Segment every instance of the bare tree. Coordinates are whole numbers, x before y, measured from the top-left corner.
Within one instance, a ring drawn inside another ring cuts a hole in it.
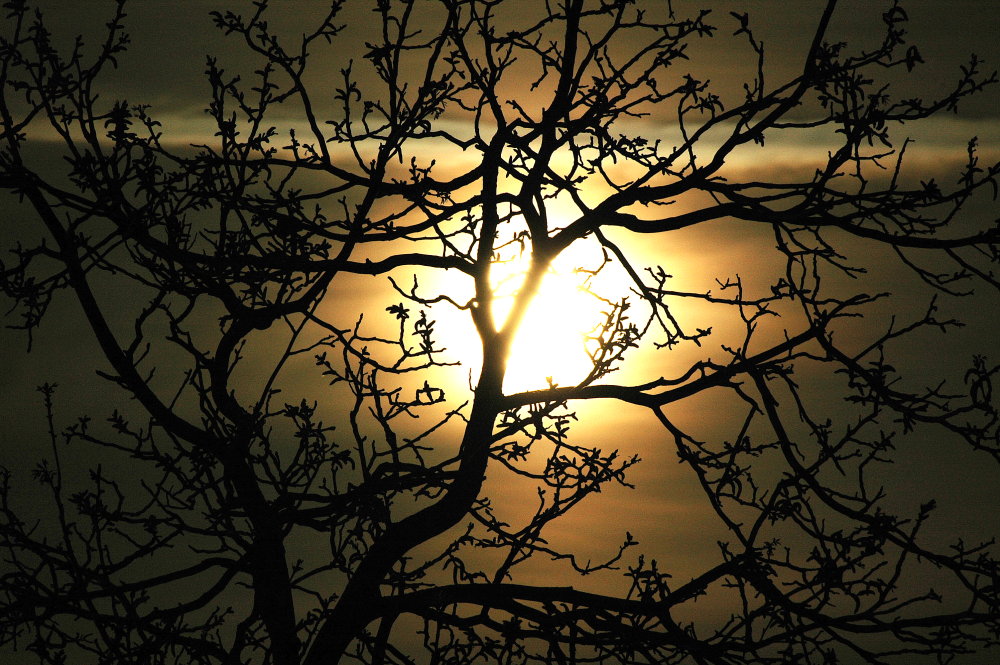
[[[923,532],[935,506],[901,513],[882,475],[895,453],[926,432],[975,449],[984,463],[1000,461],[992,365],[981,355],[946,383],[903,372],[906,340],[957,326],[940,303],[997,286],[1000,232],[989,212],[1000,166],[980,163],[974,139],[963,166],[939,182],[908,166],[906,131],[997,81],[974,56],[948,86],[906,99],[893,91],[921,72],[921,53],[906,40],[904,7],[886,1],[877,44],[847,45],[829,34],[837,2],[822,9],[794,74],[776,83],[750,16],[675,11],[669,2],[448,0],[333,1],[327,15],[291,40],[270,25],[268,0],[212,16],[218,29],[252,53],[255,71],[237,75],[208,60],[210,134],[197,146],[173,142],[152,108],[99,96],[101,76],[126,56],[125,1],[118,0],[100,42],[61,47],[41,14],[22,0],[8,2],[2,47],[0,185],[15,198],[3,223],[29,209],[37,231],[15,233],[1,266],[10,322],[32,336],[59,295],[76,300],[104,358],[93,361],[110,392],[132,398],[112,413],[64,421],[55,385],[42,385],[49,445],[35,471],[3,470],[0,498],[0,645],[44,663],[782,663],[891,662],[983,652],[1000,642],[1000,569],[992,542],[942,541]],[[564,548],[548,534],[605,490],[633,484],[639,452],[627,439],[600,445],[583,416],[604,401],[642,409],[645,427],[693,478],[722,540],[699,555],[700,571],[682,573],[670,556],[642,556],[628,521],[601,526],[613,540],[601,562]],[[556,258],[587,242],[598,257],[574,273],[593,293],[598,324],[587,332],[588,365],[579,381],[504,389],[515,336]],[[670,266],[644,265],[640,247],[719,220],[768,240],[759,266],[712,266],[719,284],[705,291],[676,286]],[[740,95],[711,88],[689,56],[705,40],[735,32],[750,68]],[[732,164],[792,135],[824,136],[809,168],[762,180]],[[916,316],[862,277],[888,256],[899,257],[894,276],[921,282],[940,295]],[[704,431],[675,415],[677,405],[710,398]],[[453,351],[460,319],[475,333],[481,357]],[[738,333],[721,339],[693,313],[717,311]],[[631,281],[627,299],[607,292],[599,278],[616,269]],[[42,144],[60,149],[61,171],[33,151]],[[531,570],[560,571],[543,585]]]

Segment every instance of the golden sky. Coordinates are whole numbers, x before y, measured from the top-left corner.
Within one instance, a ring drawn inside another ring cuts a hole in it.
[[[586,404],[579,407],[580,422],[572,427],[596,446],[620,448],[643,459],[631,478],[637,489],[618,488],[592,498],[589,510],[554,527],[552,543],[601,558],[629,528],[646,553],[671,565],[679,579],[694,574],[724,534],[715,528],[694,480],[683,472],[665,436],[642,410]],[[203,111],[209,89],[203,77],[206,54],[217,55],[230,72],[253,70],[234,39],[222,40],[206,16],[220,2],[148,0],[134,3],[128,13],[133,45],[103,94],[152,105],[151,113],[163,121],[167,139],[178,146],[210,140],[214,129]],[[35,454],[29,442],[42,415],[33,387],[47,380],[61,383],[60,408],[67,420],[80,411],[110,411],[93,370],[99,354],[84,332],[74,302],[57,301],[48,326],[38,333],[33,352],[25,355],[23,337],[7,330],[0,334],[4,378],[0,383],[0,459],[13,464],[28,463]],[[654,240],[616,236],[636,256],[639,267],[661,265],[674,276],[670,287],[683,291],[718,291],[717,278],[741,276],[749,288],[766,289],[780,269],[767,254],[774,244],[767,232],[724,220]],[[935,537],[946,537],[955,524],[985,535],[990,527],[968,509],[976,505],[980,515],[1000,513],[1000,502],[976,456],[944,438],[919,437],[911,440],[898,465],[885,473],[897,503],[909,510],[936,495],[941,511],[929,527]],[[981,0],[943,1],[908,2],[913,39],[928,64],[910,85],[929,91],[946,89],[969,52],[977,52],[995,67],[1000,61],[1000,12]],[[960,115],[941,115],[902,132],[915,140],[909,157],[913,178],[939,174],[962,163],[968,138],[978,135],[985,160],[1000,154],[1000,108],[995,91],[963,107]],[[702,3],[674,0],[677,12],[707,3],[726,26],[729,11],[748,11],[768,54],[767,79],[778,82],[799,68],[820,3],[751,0]],[[977,349],[996,355],[996,294],[984,293],[975,305],[949,304],[971,324],[942,341],[922,336],[901,352],[905,366],[917,374],[939,370],[957,374]],[[610,380],[639,382],[679,374],[697,358],[726,359],[719,347],[740,336],[740,320],[701,304],[677,309],[684,325],[713,327],[715,333],[699,347],[688,345],[673,351],[638,350]],[[804,132],[794,136],[775,134],[763,148],[748,146],[734,157],[725,174],[734,179],[781,179],[812,170],[825,158],[833,137],[823,132]],[[712,80],[725,95],[738,96],[749,62],[723,29],[720,38],[697,44],[688,64],[692,73]],[[848,242],[846,248],[873,270],[849,288],[892,289],[899,297],[898,311],[915,315],[931,297],[885,254]],[[713,394],[670,408],[670,416],[704,437],[733,437],[739,425],[718,413],[736,413],[738,405],[716,402]],[[461,391],[477,353],[469,324],[462,325],[446,304],[432,307],[452,359],[466,363],[442,380],[449,390]],[[349,283],[330,293],[338,325],[349,325],[366,308],[380,314],[398,299],[383,279],[374,286]],[[362,48],[365,20],[362,10],[349,10],[343,20],[353,26],[344,46],[319,54],[311,80],[319,87],[334,79],[345,58]],[[843,3],[831,35],[857,44],[876,39],[877,15],[866,0]],[[99,28],[104,19],[98,3],[43,2],[60,35]],[[530,484],[497,471],[486,486],[512,520],[523,519],[534,508]],[[273,20],[291,34],[323,4],[304,0],[285,0]],[[670,116],[636,120],[634,130],[669,140],[677,135],[677,124]],[[609,300],[628,295],[621,276],[607,275],[593,287]],[[476,157],[451,150],[438,168],[439,178],[457,171]],[[543,307],[564,321],[580,308],[572,287],[549,297],[571,303],[567,311]],[[428,284],[460,300],[470,287],[447,278]],[[283,385],[288,392],[306,394],[317,382],[291,375]],[[568,341],[559,341],[527,366],[540,365],[575,342],[570,331]],[[525,581],[545,580],[554,567],[542,564],[525,572]],[[272,119],[282,130],[302,124],[293,111]],[[997,217],[995,204],[976,202],[969,213]],[[874,317],[845,335],[869,335],[881,321]],[[468,119],[457,114],[443,118],[459,133],[468,128]],[[540,337],[561,322],[542,318],[532,324]],[[45,131],[38,132],[39,159],[48,160]],[[263,336],[253,341],[266,359],[271,339]],[[783,331],[780,320],[763,338],[778,340]],[[126,295],[113,291],[103,294],[109,304]],[[444,145],[429,143],[425,152],[437,155]],[[392,273],[401,284],[409,284],[409,273]],[[28,215],[11,203],[8,215]],[[576,260],[595,261],[583,249]],[[553,211],[572,219],[573,209]],[[545,368],[525,385],[548,375]],[[679,201],[678,209],[698,203]],[[588,584],[609,583],[603,576]],[[247,382],[260,379],[248,371]]]

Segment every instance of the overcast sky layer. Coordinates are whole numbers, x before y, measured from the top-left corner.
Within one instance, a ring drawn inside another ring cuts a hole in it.
[[[210,11],[228,8],[245,13],[253,10],[250,1],[225,3],[219,0],[139,0],[128,5],[126,24],[133,43],[116,70],[108,73],[103,94],[106,103],[119,98],[152,106],[150,113],[164,122],[164,139],[180,145],[210,141],[215,130],[205,112],[210,89],[203,75],[207,56],[216,57],[228,71],[249,76],[259,64],[236,38],[223,36],[212,24]],[[750,24],[766,50],[766,80],[775,85],[799,70],[823,3],[818,0],[775,2],[764,0],[729,0],[719,1],[672,0],[678,17],[707,5],[719,28],[716,38],[697,41],[679,71],[712,81],[724,98],[736,95],[755,64],[748,49],[730,36],[737,24],[729,12],[750,12]],[[957,80],[959,68],[973,51],[986,60],[988,68],[1000,65],[1000,13],[975,0],[942,2],[912,0],[903,4],[909,15],[910,42],[917,45],[925,61],[901,87],[899,94],[921,94],[931,97]],[[71,384],[91,376],[92,369],[76,351],[88,348],[84,330],[52,324],[39,334],[34,354],[26,357],[24,336],[5,332],[2,352],[7,373],[3,385],[3,408],[19,411],[25,389],[49,379]],[[964,160],[966,141],[976,135],[986,156],[1000,153],[999,95],[995,89],[962,106],[960,114],[943,114],[928,121],[900,129],[898,135],[918,139],[908,153],[915,166],[936,167]],[[830,135],[806,132],[792,137],[773,136],[764,153],[738,152],[729,173],[759,178],[777,177],[791,169],[799,169],[825,157]],[[370,2],[349,2],[339,18],[347,27],[332,45],[315,50],[311,82],[332,94],[340,70],[350,58],[361,61],[372,24]],[[39,3],[60,44],[69,47],[75,34],[83,33],[86,45],[98,44],[114,3],[47,0]],[[845,0],[839,8],[828,37],[855,45],[876,44],[883,26],[880,17],[884,3],[867,0]],[[706,268],[753,255],[740,249],[753,243],[722,228],[696,231],[687,260]],[[327,3],[304,0],[276,1],[269,15],[272,27],[292,40],[324,14]],[[649,117],[636,123],[634,130],[668,136],[677,130],[671,117]],[[28,132],[42,159],[59,164],[44,147],[52,135],[41,126]],[[301,123],[291,108],[287,117],[272,117],[280,132]],[[5,439],[27,426],[21,420],[7,418]],[[538,11],[541,3],[524,0],[511,6],[517,11]],[[31,214],[12,205],[8,219],[26,222]],[[57,301],[55,312],[72,317],[74,303]],[[667,2],[646,1],[650,12],[666,12]],[[733,250],[723,256],[705,252],[706,246]],[[718,236],[719,242],[700,243],[705,234]],[[446,121],[461,124],[462,120],[446,116]]]
[[[127,23],[133,46],[108,84],[111,95],[153,105],[155,112],[168,116],[182,116],[194,121],[206,104],[208,88],[203,76],[207,55],[216,56],[233,71],[250,71],[255,63],[236,37],[224,38],[212,24],[210,11],[229,8],[248,15],[253,9],[249,1],[199,0],[145,0],[129,3]],[[824,3],[819,0],[776,2],[768,0],[672,0],[677,16],[691,15],[698,7],[709,7],[719,29],[716,38],[701,40],[687,65],[693,75],[739,90],[746,68],[754,62],[748,50],[734,51],[729,35],[737,26],[729,12],[749,12],[753,29],[766,48],[768,72],[773,83],[799,68]],[[903,4],[909,16],[909,43],[917,46],[927,64],[920,67],[911,88],[926,93],[957,79],[958,67],[974,52],[996,67],[1000,50],[996,37],[1000,29],[1000,13],[979,0],[911,0]],[[349,58],[359,58],[374,22],[367,2],[348,2],[338,21],[348,27],[329,50],[318,49],[313,66],[320,81],[327,74],[333,79]],[[74,34],[99,35],[113,3],[96,0],[84,3],[67,0],[45,0],[39,2],[52,26],[66,44]],[[886,3],[863,0],[843,0],[830,30],[828,40],[873,45],[881,38],[881,12]],[[292,40],[324,13],[328,3],[311,0],[284,0],[274,3],[268,16],[272,28]],[[962,117],[997,116],[997,103],[986,98],[964,105]],[[643,0],[651,13],[665,13],[667,0]],[[512,3],[520,14],[543,5],[533,0]]]
[[[257,66],[234,37],[224,38],[211,22],[209,11],[227,7],[248,13],[251,2],[224,3],[220,0],[137,0],[130,5],[126,22],[133,44],[105,85],[106,101],[118,98],[152,105],[151,114],[163,120],[167,139],[182,144],[210,141],[214,129],[204,112],[210,89],[203,76],[207,56],[216,56],[229,71],[250,73]],[[58,301],[48,326],[38,334],[32,355],[25,354],[25,337],[5,330],[0,337],[3,374],[0,383],[0,463],[31,461],[33,432],[41,432],[42,413],[33,387],[45,381],[58,381],[65,389],[61,402],[69,420],[75,410],[111,411],[97,390],[93,373],[97,356],[70,300]],[[687,65],[694,76],[713,80],[725,94],[737,95],[753,61],[729,36],[736,26],[728,12],[750,12],[752,26],[767,51],[767,81],[779,82],[799,69],[823,3],[818,1],[780,2],[767,0],[673,1],[679,15],[701,6],[711,7],[720,27],[719,38],[697,44]],[[900,88],[900,94],[943,92],[957,79],[959,68],[973,52],[985,58],[990,69],[1000,66],[1000,13],[992,2],[923,0],[903,3],[910,17],[911,40],[927,62]],[[609,492],[600,505],[605,517],[633,511],[637,537],[665,551],[685,549],[692,570],[717,536],[699,526],[694,487],[677,491],[685,482],[673,457],[656,453],[656,432],[630,428],[632,445],[650,462],[638,470],[635,482],[650,489],[639,507],[629,492]],[[895,472],[901,485],[912,484],[900,500],[915,503],[944,494],[942,520],[930,525],[944,535],[959,524],[973,531],[985,530],[981,510],[996,510],[996,494],[979,478],[975,456],[928,442],[921,450],[923,472],[905,460]],[[943,115],[902,133],[917,139],[912,155],[917,164],[938,166],[963,159],[966,142],[975,134],[985,155],[1000,154],[1000,97],[995,90],[963,106],[959,115]],[[923,356],[936,368],[950,369],[966,362],[976,348],[995,357],[1000,349],[991,326],[996,298],[962,313],[975,324],[963,336],[953,337],[947,354],[928,339],[912,353],[915,367]],[[754,261],[755,239],[737,236],[725,225],[672,238],[676,260],[698,261],[702,267]],[[311,79],[317,86],[330,85],[347,59],[361,57],[369,13],[366,2],[352,2],[342,15],[348,28],[334,45],[317,52]],[[805,134],[795,138],[777,138],[766,159],[740,156],[732,171],[764,178],[825,155],[826,136]],[[40,1],[61,42],[68,45],[75,32],[97,35],[108,18],[111,2]],[[854,0],[843,2],[828,38],[857,44],[876,43],[882,27],[878,1]],[[292,37],[324,11],[324,3],[313,0],[276,1],[271,16],[277,28]],[[598,532],[603,518],[581,523],[568,522],[558,534],[585,547]],[[621,427],[633,413],[602,414],[594,437],[621,438]],[[639,123],[643,131],[671,133],[671,119],[652,117]],[[299,122],[291,111],[287,118],[273,118],[280,131]],[[913,307],[921,307],[928,294],[913,290]],[[26,220],[27,211],[9,205],[7,213]],[[665,11],[666,2],[649,1],[650,11]],[[996,216],[996,207],[982,207],[977,214]],[[41,128],[35,139],[43,143],[48,136]],[[360,308],[366,304],[356,293],[354,302]],[[967,510],[972,504],[981,507],[978,515]],[[696,409],[687,418],[697,420]]]

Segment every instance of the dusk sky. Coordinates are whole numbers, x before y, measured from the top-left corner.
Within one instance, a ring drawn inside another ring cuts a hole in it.
[[[588,499],[591,506],[551,527],[551,542],[596,560],[611,553],[627,531],[682,584],[718,553],[717,542],[724,537],[690,472],[681,466],[662,429],[639,407],[581,404],[574,430],[598,446],[643,458],[628,478],[636,489],[617,487]],[[227,71],[251,73],[255,67],[236,37],[224,38],[213,25],[208,11],[228,6],[221,0],[136,0],[127,9],[131,46],[105,82],[104,97],[152,105],[149,114],[163,122],[164,143],[176,148],[213,142],[215,128],[204,110],[211,92],[204,76],[206,55],[216,56]],[[27,351],[28,337],[17,329],[0,331],[0,463],[22,474],[48,452],[41,398],[34,388],[45,382],[57,383],[57,422],[64,427],[86,412],[99,422],[117,408],[127,411],[136,407],[94,373],[107,368],[75,302],[63,292]],[[925,529],[930,542],[944,542],[963,532],[972,541],[1000,533],[1000,497],[997,465],[946,436],[920,431],[897,450],[897,463],[883,471],[890,504],[908,513],[933,497],[940,507]],[[717,38],[697,41],[684,64],[694,76],[710,79],[728,105],[740,101],[743,83],[756,66],[752,52],[731,36],[736,24],[729,12],[750,12],[750,24],[766,50],[766,82],[775,84],[799,72],[823,1],[672,0],[677,14],[709,6],[720,28]],[[661,265],[674,276],[669,287],[682,291],[718,293],[718,280],[739,275],[750,290],[764,292],[784,266],[768,230],[722,221],[679,231],[651,241],[622,232],[613,236],[633,252],[638,269]],[[971,52],[981,56],[990,70],[1000,67],[1000,13],[991,1],[906,1],[909,37],[924,61],[895,94],[935,96],[953,84]],[[1000,86],[995,86],[951,112],[893,130],[898,142],[911,137],[903,178],[915,183],[933,177],[952,185],[964,160],[969,139],[977,136],[983,164],[1000,158]],[[945,375],[959,391],[973,354],[1000,357],[1000,296],[984,284],[969,299],[941,299],[941,311],[969,324],[945,336],[919,335],[899,352],[899,366],[919,379]],[[848,257],[872,269],[854,281],[833,282],[845,291],[894,293],[888,308],[843,330],[844,337],[861,339],[887,326],[892,312],[902,319],[922,313],[933,295],[889,251],[845,241]],[[643,347],[608,382],[636,383],[674,376],[697,359],[727,360],[721,345],[739,343],[742,321],[701,303],[677,314],[686,327],[714,327],[712,336],[670,352]],[[764,147],[744,146],[724,168],[733,180],[784,180],[811,173],[826,160],[834,137],[823,130],[773,134]],[[438,380],[457,396],[467,385],[479,353],[468,316],[439,303],[431,307],[444,345],[462,366],[443,370]],[[376,318],[399,299],[384,278],[353,280],[331,291],[330,319],[349,328],[363,311]],[[341,14],[348,31],[337,50],[318,48],[310,82],[329,86],[349,58],[361,59],[371,12],[358,1]],[[669,415],[704,438],[727,438],[739,429],[740,405],[706,395],[672,409]],[[48,0],[40,2],[60,42],[68,46],[71,34],[98,35],[111,3]],[[829,39],[876,46],[881,33],[880,2],[843,1],[832,24]],[[488,477],[486,491],[513,522],[534,510],[536,501],[531,483],[499,474]],[[554,335],[548,348],[522,362],[525,383],[508,391],[542,387],[546,375],[571,384],[574,370],[545,367],[569,344]],[[0,240],[5,251],[16,239],[35,236],[31,210],[7,197],[0,209]],[[283,0],[271,10],[277,30],[293,35],[328,4],[306,0]],[[309,360],[301,360],[280,382],[290,401],[306,398],[322,387]],[[26,148],[43,168],[62,174],[50,128],[30,127]],[[588,305],[586,296],[558,311],[553,303],[566,298],[569,292],[554,291],[546,310],[555,317],[533,322],[538,338]],[[672,114],[636,119],[629,129],[671,143],[679,130]],[[127,332],[137,305],[128,291],[113,286],[100,296],[122,319],[114,322]],[[426,157],[439,157],[438,177],[460,173],[472,156],[431,143]],[[593,281],[601,296],[614,300],[629,294],[622,273],[613,267]],[[247,380],[255,389],[274,349],[258,336],[260,359],[251,362]],[[542,562],[521,572],[523,583],[551,581],[561,564]],[[428,283],[456,300],[469,297],[470,285],[448,277]],[[984,220],[1000,218],[995,201],[974,199],[964,213]],[[270,118],[281,134],[305,125],[293,110]],[[816,394],[837,390],[806,371],[800,379]],[[469,117],[446,112],[441,120],[460,134]],[[583,582],[599,590],[620,573],[603,573]],[[776,342],[786,330],[778,320],[762,336]],[[574,210],[558,201],[552,212],[572,221]],[[391,275],[408,288],[413,272],[399,271]],[[594,262],[597,255],[583,250],[570,261]],[[322,406],[333,415],[341,405],[334,396]],[[648,1],[650,11],[665,12],[666,2]],[[180,370],[164,366],[164,385]],[[697,612],[725,612],[708,602]],[[526,15],[541,5],[522,0]],[[249,12],[250,2],[232,2],[231,6]],[[955,661],[967,665],[984,663],[974,659]]]

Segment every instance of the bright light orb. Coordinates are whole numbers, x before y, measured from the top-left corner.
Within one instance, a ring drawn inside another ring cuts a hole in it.
[[[588,290],[588,273],[577,271],[577,267],[594,263],[581,264],[580,251],[566,252],[549,267],[519,326],[508,355],[503,392],[509,393],[546,388],[550,382],[563,386],[578,384],[594,369],[587,347],[595,345],[592,338],[606,317],[607,304]],[[494,264],[491,271],[491,280],[495,284],[494,317],[499,324],[505,322],[513,304],[514,294],[523,280],[527,259],[523,258]]]

